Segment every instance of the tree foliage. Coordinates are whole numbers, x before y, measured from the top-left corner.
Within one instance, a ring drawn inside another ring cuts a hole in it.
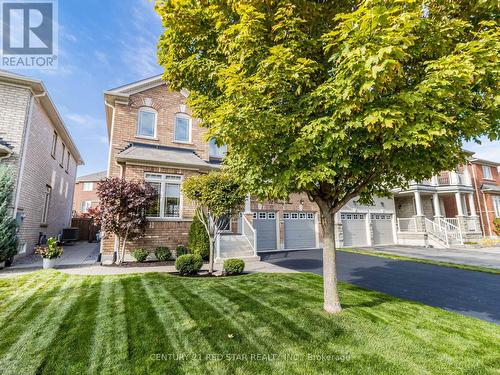
[[[16,254],[18,241],[17,236],[17,225],[16,221],[12,216],[12,199],[13,187],[11,170],[6,165],[0,165],[0,262],[7,260]]]
[[[108,178],[97,183],[97,195],[99,198],[99,206],[95,209],[89,210],[97,225],[101,224],[101,229],[106,237],[112,234],[117,235],[118,241],[115,250],[116,256],[121,245],[121,253],[118,259],[118,264],[123,261],[125,254],[125,246],[127,241],[136,239],[143,236],[147,225],[146,216],[146,211],[157,203],[157,191],[150,185],[142,181],[128,181],[118,178]]]
[[[159,42],[159,60],[165,69],[165,78],[173,88],[190,90],[189,104],[209,129],[209,135],[228,145],[229,152],[225,163],[252,191],[265,198],[285,197],[294,192],[306,192],[320,207],[325,237],[325,269],[334,268],[333,216],[343,205],[356,196],[369,203],[374,195],[388,195],[392,188],[404,186],[407,181],[426,179],[443,170],[450,170],[465,159],[462,143],[486,135],[493,139],[499,139],[499,52],[500,38],[497,2],[489,0],[471,2],[463,0],[265,1],[220,1],[158,0],[156,8],[166,29]],[[325,274],[325,291],[336,279]]]
[[[224,172],[218,171],[193,176],[186,179],[182,185],[182,190],[184,195],[195,203],[196,207],[196,216],[203,225],[210,240],[209,257],[209,272],[213,272],[213,267],[215,240],[227,221],[229,215],[243,204],[246,194],[241,188],[240,184],[231,176]]]
[[[200,220],[196,214],[190,226],[188,236],[188,247],[192,253],[201,255],[203,259],[208,259],[210,250],[210,239],[204,224]]]

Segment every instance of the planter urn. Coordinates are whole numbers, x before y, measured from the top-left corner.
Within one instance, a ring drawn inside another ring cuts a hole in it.
[[[51,269],[55,267],[56,262],[57,258],[52,259],[44,258],[43,259],[43,269]]]

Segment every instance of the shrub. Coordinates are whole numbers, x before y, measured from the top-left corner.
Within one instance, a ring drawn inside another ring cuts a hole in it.
[[[167,247],[157,247],[154,253],[158,261],[167,261],[171,259],[172,254],[169,248]]]
[[[53,259],[57,258],[61,256],[63,252],[63,247],[59,246],[58,247],[57,241],[54,237],[51,237],[47,239],[47,247],[44,247],[40,246],[35,249],[35,253],[40,255],[43,257],[41,258],[49,259]]]
[[[12,172],[8,166],[4,165],[0,165],[0,262],[7,261],[13,257],[17,252],[18,241],[16,232],[17,228],[16,220],[12,216],[11,208],[12,204],[12,193],[13,189]]]
[[[185,246],[181,245],[178,245],[176,248],[176,257],[182,256],[183,255],[188,254],[188,250]]]
[[[226,259],[223,265],[224,271],[226,275],[238,275],[243,273],[245,265],[244,261],[240,259]]]
[[[192,253],[201,255],[203,259],[209,259],[210,242],[208,234],[205,227],[202,223],[197,216],[195,216],[191,225],[190,224],[188,239],[188,247]]]
[[[141,248],[137,249],[136,249],[132,252],[132,256],[139,262],[144,262],[147,258],[149,254],[150,253],[146,250]]]
[[[493,221],[494,226],[494,230],[498,236],[499,234],[500,236],[500,218],[495,218]]]
[[[203,264],[202,257],[198,254],[186,254],[180,256],[176,259],[175,266],[178,271],[181,275],[196,275],[201,268]]]

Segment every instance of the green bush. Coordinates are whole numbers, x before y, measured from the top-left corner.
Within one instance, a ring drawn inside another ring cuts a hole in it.
[[[496,218],[493,220],[494,228],[495,226],[494,230],[498,236],[499,234],[500,236],[500,218]]]
[[[180,256],[176,259],[175,266],[180,275],[196,275],[201,268],[203,264],[202,257],[198,254],[186,254]]]
[[[0,262],[1,262],[11,259],[17,252],[18,239],[16,234],[17,226],[17,222],[12,216],[11,208],[12,204],[12,194],[13,188],[12,171],[7,165],[0,165]]]
[[[209,237],[204,225],[202,223],[197,216],[195,216],[191,225],[190,225],[188,237],[188,247],[192,253],[201,255],[203,259],[209,259]]]
[[[238,275],[243,273],[245,265],[244,261],[240,259],[226,259],[223,264],[224,272],[227,275]]]
[[[188,254],[188,250],[185,246],[181,245],[178,245],[176,248],[176,257],[182,256],[183,255]]]
[[[170,260],[172,256],[172,254],[169,248],[167,247],[157,247],[155,250],[154,254],[158,261],[162,261],[161,262]]]
[[[136,249],[132,252],[132,256],[139,262],[144,262],[147,258],[149,254],[150,253],[146,250],[141,248],[137,249]]]

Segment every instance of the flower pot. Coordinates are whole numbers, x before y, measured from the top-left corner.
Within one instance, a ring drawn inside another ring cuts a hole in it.
[[[52,259],[44,258],[43,259],[43,269],[50,269],[55,267],[56,262],[57,258]]]

